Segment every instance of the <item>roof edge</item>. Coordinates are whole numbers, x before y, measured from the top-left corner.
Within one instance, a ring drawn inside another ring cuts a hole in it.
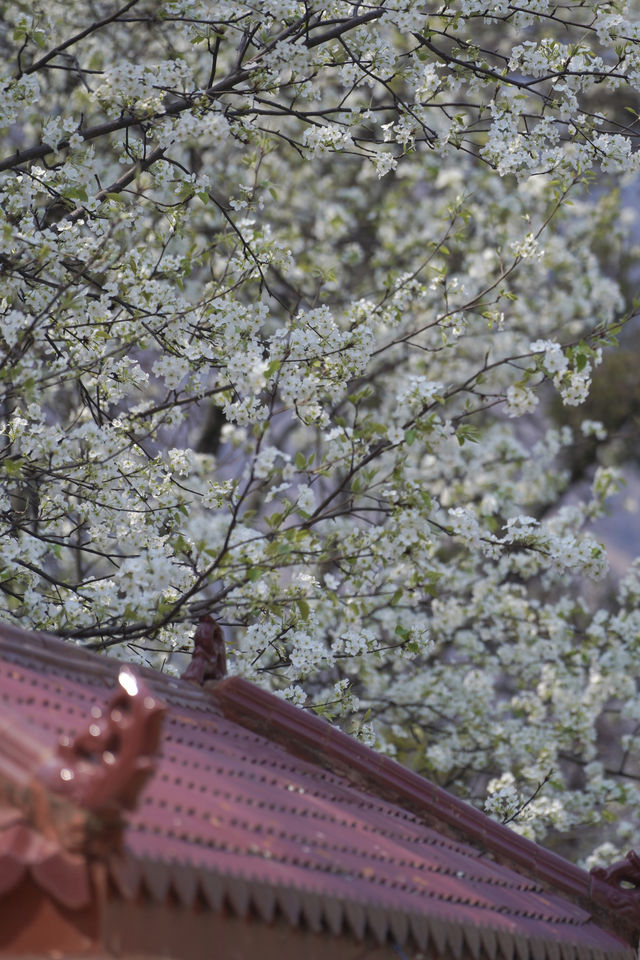
[[[142,893],[153,902],[163,905],[172,894],[181,905],[191,908],[199,898],[213,911],[226,909],[239,918],[245,918],[253,912],[268,924],[280,919],[294,927],[304,926],[315,933],[331,933],[336,936],[349,931],[358,941],[370,937],[379,944],[389,943],[403,948],[410,941],[423,953],[428,947],[439,956],[459,958],[465,955],[477,960],[561,960],[626,960],[635,960],[635,950],[607,932],[596,942],[562,940],[562,946],[551,936],[530,937],[488,925],[479,926],[452,920],[436,913],[429,914],[398,910],[355,897],[339,897],[302,887],[262,880],[259,875],[248,877],[199,868],[195,876],[175,862],[163,862],[150,858],[136,858],[126,854],[122,857],[111,857],[108,863],[109,877],[119,896],[126,901],[136,900]],[[608,939],[620,942],[619,949],[612,949]]]
[[[45,631],[26,630],[3,620],[0,624],[0,647],[10,655],[14,655],[20,661],[24,659],[28,649],[37,650],[38,657],[42,663],[68,673],[75,669],[82,671],[84,675],[107,690],[117,686],[120,670],[125,663],[134,668],[137,676],[151,683],[155,693],[167,702],[190,706],[202,710],[209,710],[215,707],[207,691],[199,686],[139,663],[134,663],[112,656]]]

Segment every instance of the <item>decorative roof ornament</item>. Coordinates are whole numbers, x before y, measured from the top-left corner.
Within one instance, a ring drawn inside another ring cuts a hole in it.
[[[208,680],[219,681],[226,675],[226,656],[224,636],[220,627],[210,615],[205,615],[200,618],[194,639],[194,648],[191,662],[180,677],[202,686]]]
[[[608,867],[596,867],[591,870],[591,896],[596,903],[627,921],[634,930],[640,929],[640,856],[632,849],[624,859],[616,862]]]
[[[91,720],[87,729],[73,738],[61,736],[57,751],[40,771],[39,778],[49,790],[66,798],[75,804],[104,818],[117,820],[123,810],[135,808],[142,788],[155,769],[155,756],[159,747],[164,705],[126,665],[120,670],[118,678],[119,687],[104,710],[95,704],[91,709]]]

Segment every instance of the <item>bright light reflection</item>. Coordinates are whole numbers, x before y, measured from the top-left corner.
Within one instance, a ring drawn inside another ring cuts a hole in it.
[[[137,680],[133,673],[127,668],[122,668],[119,674],[119,683],[130,696],[135,696],[138,692],[138,685]]]

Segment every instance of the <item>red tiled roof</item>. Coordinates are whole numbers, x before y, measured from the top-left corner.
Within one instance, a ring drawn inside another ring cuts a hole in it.
[[[136,810],[128,813],[123,852],[110,855],[110,876],[123,897],[134,898],[142,886],[152,898],[162,903],[170,891],[187,906],[200,897],[215,910],[224,902],[241,917],[251,908],[269,922],[276,913],[313,930],[350,928],[359,938],[369,929],[382,943],[388,936],[401,945],[411,936],[421,950],[431,938],[441,956],[447,947],[457,957],[464,946],[475,956],[503,957],[507,960],[569,960],[573,957],[635,957],[628,941],[603,927],[603,914],[589,898],[593,880],[587,873],[522,838],[404,768],[353,741],[324,722],[235,677],[207,689],[141,669],[146,685],[167,705],[161,756]],[[8,712],[29,724],[44,752],[53,749],[60,735],[72,736],[85,728],[92,706],[105,706],[116,683],[119,664],[47,636],[0,627],[0,733]],[[55,896],[65,897],[60,870],[76,877],[69,889],[68,906],[83,896],[74,870],[78,859],[60,852],[6,805],[3,820],[0,794],[0,896],[27,870]]]

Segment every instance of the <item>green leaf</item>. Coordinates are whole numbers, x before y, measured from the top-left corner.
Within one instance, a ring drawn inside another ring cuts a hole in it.
[[[4,469],[7,474],[12,477],[19,477],[21,473],[20,459],[10,459],[8,458],[4,460]]]
[[[185,201],[191,199],[194,195],[195,191],[192,183],[188,182],[183,182],[180,187],[178,191],[178,195],[179,199]]]
[[[466,424],[459,427],[456,434],[457,439],[460,446],[463,446],[465,442],[475,443],[479,442],[480,434],[479,430],[471,424]]]
[[[72,187],[65,189],[63,196],[68,199],[77,199],[83,201],[87,201],[88,197],[86,190],[82,187]]]
[[[581,372],[586,366],[588,362],[588,357],[583,352],[579,352],[576,356],[575,365],[577,372]]]

